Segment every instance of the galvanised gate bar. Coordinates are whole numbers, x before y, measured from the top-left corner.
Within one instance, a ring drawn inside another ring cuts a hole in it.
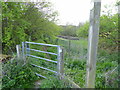
[[[62,61],[63,57],[62,59],[63,55],[62,57],[63,53],[62,55],[63,51],[61,47],[62,46],[57,45],[47,44],[40,43],[30,42],[25,41],[27,42],[22,42],[22,51],[23,55],[24,65],[26,62],[26,58],[27,56],[35,58],[44,60],[50,62],[58,64],[57,65],[57,71],[52,70],[47,68],[36,65],[32,63],[31,65],[45,70],[55,73],[57,75],[63,75],[63,59]],[[29,44],[40,45],[44,46],[57,47],[57,53],[50,52],[44,51],[33,49],[32,50],[29,46]],[[30,54],[30,51],[40,52],[43,53],[55,55],[57,56],[57,61],[54,61],[46,58],[40,57],[33,55]],[[35,73],[36,75],[41,77],[46,78],[46,77],[37,73]]]

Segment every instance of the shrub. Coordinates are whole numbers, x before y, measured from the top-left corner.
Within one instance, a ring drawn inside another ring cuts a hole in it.
[[[33,86],[33,81],[37,79],[38,79],[38,78],[27,64],[22,67],[22,65],[16,65],[16,60],[12,60],[14,61],[12,63],[8,62],[5,64],[3,64],[3,72],[4,72],[2,80],[2,89],[9,88],[31,88],[29,87]],[[5,71],[6,70],[8,71]]]

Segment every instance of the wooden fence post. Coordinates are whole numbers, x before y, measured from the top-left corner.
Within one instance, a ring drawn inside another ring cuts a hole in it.
[[[61,79],[65,78],[64,77],[64,61],[63,60],[64,56],[63,47],[62,49],[59,45],[58,50],[58,75],[60,78]]]
[[[20,45],[16,45],[17,54],[17,58],[20,59]]]
[[[94,8],[93,6],[92,9],[90,13],[90,24],[89,31],[88,46],[88,53],[87,68],[87,75],[86,80],[87,78],[86,83],[86,87],[89,88],[94,88],[95,86],[95,81],[96,67],[96,63],[97,49],[98,44],[99,30],[100,13],[101,7],[101,0],[94,0],[94,5],[93,3]]]
[[[62,51],[61,53],[61,57],[60,68],[60,72],[62,76],[61,79],[64,79],[64,48],[61,47]]]

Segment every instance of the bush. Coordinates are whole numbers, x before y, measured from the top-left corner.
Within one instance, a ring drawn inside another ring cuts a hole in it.
[[[8,62],[5,64],[3,64],[3,72],[2,85],[2,89],[9,88],[31,88],[29,87],[33,86],[33,81],[37,80],[38,78],[27,64],[22,67],[22,65],[16,65],[16,61],[15,59],[12,63]],[[5,71],[6,70],[8,71]]]

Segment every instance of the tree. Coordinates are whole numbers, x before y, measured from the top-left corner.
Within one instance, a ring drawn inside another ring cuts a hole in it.
[[[42,39],[48,38],[44,36],[50,36],[48,37],[55,35],[56,35],[56,34],[59,30],[59,26],[56,25],[54,19],[55,21],[56,14],[57,16],[56,12],[50,13],[50,11],[52,12],[50,8],[49,2],[41,2],[39,3],[34,3],[36,4],[30,3],[29,2],[28,9],[26,11],[25,15],[25,19],[31,24],[29,28],[27,28],[26,33],[27,35],[28,33],[29,38],[30,36],[32,40],[36,40],[41,38]]]
[[[99,40],[99,48],[101,48],[108,49],[112,51],[116,51],[117,50],[118,40],[118,14],[113,14],[115,15],[102,15],[100,18],[100,25]],[[89,23],[87,22],[77,30],[77,35],[80,37],[87,38],[88,36]]]
[[[115,14],[114,15],[109,17],[109,16],[104,15],[101,17],[100,30],[100,38],[99,43],[100,45],[99,46],[103,48],[108,48],[114,50],[112,51],[117,50],[117,46],[118,42],[117,44],[118,40],[118,16],[119,15]]]
[[[21,44],[21,42],[28,40],[34,41],[39,40],[43,41],[47,43],[49,40],[47,38],[53,37],[57,34],[59,30],[59,25],[58,27],[55,23],[56,19],[55,18],[57,15],[55,11],[54,13],[51,9],[50,4],[49,2],[41,1],[43,2],[35,3],[29,3],[11,2],[2,2],[3,11],[2,16],[2,33],[3,37],[2,43],[3,49],[3,53],[7,53],[7,50],[8,52],[10,47],[14,52],[15,50],[15,45],[17,44]]]
[[[61,26],[62,28],[61,35],[66,36],[74,36],[72,37],[78,36],[76,34],[77,26],[71,25],[67,25],[65,26]]]
[[[23,5],[19,3],[7,2],[2,2],[2,6],[3,10],[2,15],[2,46],[3,52],[9,50],[10,47],[11,49],[15,50],[15,48],[11,46],[15,46],[16,44],[20,44],[20,42],[25,40],[26,33],[25,35],[24,31],[25,27],[26,29],[28,24],[22,17],[22,16],[24,13],[24,5]]]
[[[76,32],[79,37],[82,37],[87,38],[88,36],[89,23],[90,22],[87,22],[81,26],[77,31],[78,32]]]

